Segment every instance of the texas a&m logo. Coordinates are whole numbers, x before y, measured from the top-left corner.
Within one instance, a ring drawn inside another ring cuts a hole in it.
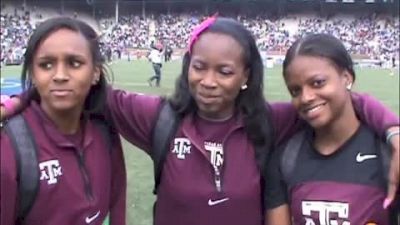
[[[222,166],[223,162],[223,147],[221,143],[209,142],[205,142],[204,145],[205,149],[210,152],[211,155],[210,160],[213,166],[217,166],[218,167]]]
[[[47,183],[50,184],[54,184],[58,182],[57,177],[58,177],[62,175],[61,167],[58,160],[48,160],[50,161],[45,161],[40,163],[39,165],[40,171],[40,180],[47,180]]]
[[[185,138],[175,138],[174,141],[174,147],[172,151],[172,153],[174,153],[176,154],[178,159],[185,159],[186,154],[190,154],[191,148],[191,143],[189,139]]]
[[[302,201],[302,213],[306,221],[305,225],[318,225],[316,224],[325,225],[350,225],[350,222],[348,221],[349,215],[349,204],[347,203],[334,202],[314,201]],[[336,219],[330,219],[334,217]],[[312,217],[310,216],[315,215]]]

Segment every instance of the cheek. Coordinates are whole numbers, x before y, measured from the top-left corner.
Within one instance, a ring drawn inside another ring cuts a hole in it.
[[[193,93],[193,90],[195,90],[197,85],[200,81],[198,77],[197,75],[196,77],[196,73],[190,70],[189,69],[188,78],[188,84],[189,88]]]
[[[27,76],[32,78],[32,84],[39,92],[46,88],[51,83],[52,79],[51,75],[47,72],[48,73],[35,69],[34,68],[32,72],[28,72],[28,74],[32,74]]]
[[[292,97],[291,100],[291,102],[296,111],[299,111],[300,106],[300,102],[298,98],[294,97]]]
[[[233,80],[235,81],[223,82],[222,81],[221,86],[225,89],[225,93],[232,99],[236,99],[239,94],[241,90],[241,88],[243,81],[241,80]]]
[[[83,92],[88,93],[91,88],[95,86],[93,83],[94,77],[92,76],[90,76],[85,79],[78,80],[78,88]]]

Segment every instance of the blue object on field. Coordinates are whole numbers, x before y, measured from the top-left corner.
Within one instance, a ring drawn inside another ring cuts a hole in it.
[[[22,89],[20,80],[18,79],[3,78],[5,79],[1,79],[1,83],[0,94],[3,95],[13,95],[21,93]]]

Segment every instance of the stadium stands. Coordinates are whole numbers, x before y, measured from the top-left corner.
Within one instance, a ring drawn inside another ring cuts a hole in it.
[[[323,17],[310,13],[305,14],[290,14],[280,18],[269,17],[264,15],[240,15],[236,16],[255,36],[260,50],[279,54],[283,54],[293,41],[307,33],[315,32],[330,33],[340,38],[350,52],[363,58],[382,60],[390,60],[394,55],[398,60],[400,28],[399,18],[389,15],[337,14],[333,16]],[[115,18],[109,17],[104,17],[96,20],[89,15],[67,9],[63,15],[79,17],[93,26],[102,36],[102,42],[111,49],[114,54],[120,56],[133,49],[148,49],[151,40],[157,39],[179,52],[179,49],[185,49],[189,36],[190,30],[206,16],[198,13],[189,13],[150,14],[145,18],[141,15],[119,15],[119,22],[115,24]],[[2,7],[1,14],[1,59],[3,63],[18,63],[22,58],[27,39],[37,23],[49,18],[61,14],[56,10],[34,7],[33,13],[27,12],[22,6],[10,6]]]

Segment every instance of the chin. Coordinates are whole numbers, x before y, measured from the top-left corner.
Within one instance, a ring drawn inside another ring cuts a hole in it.
[[[217,115],[219,111],[216,107],[210,106],[199,105],[198,108],[201,112],[204,115],[208,115],[212,116],[213,115]]]
[[[78,107],[74,104],[66,103],[55,103],[57,104],[53,104],[52,106],[55,111],[59,111],[61,112],[63,111],[68,112],[76,109]]]
[[[328,126],[328,121],[319,119],[315,119],[317,120],[307,121],[310,126],[314,129],[316,130],[324,128]]]

